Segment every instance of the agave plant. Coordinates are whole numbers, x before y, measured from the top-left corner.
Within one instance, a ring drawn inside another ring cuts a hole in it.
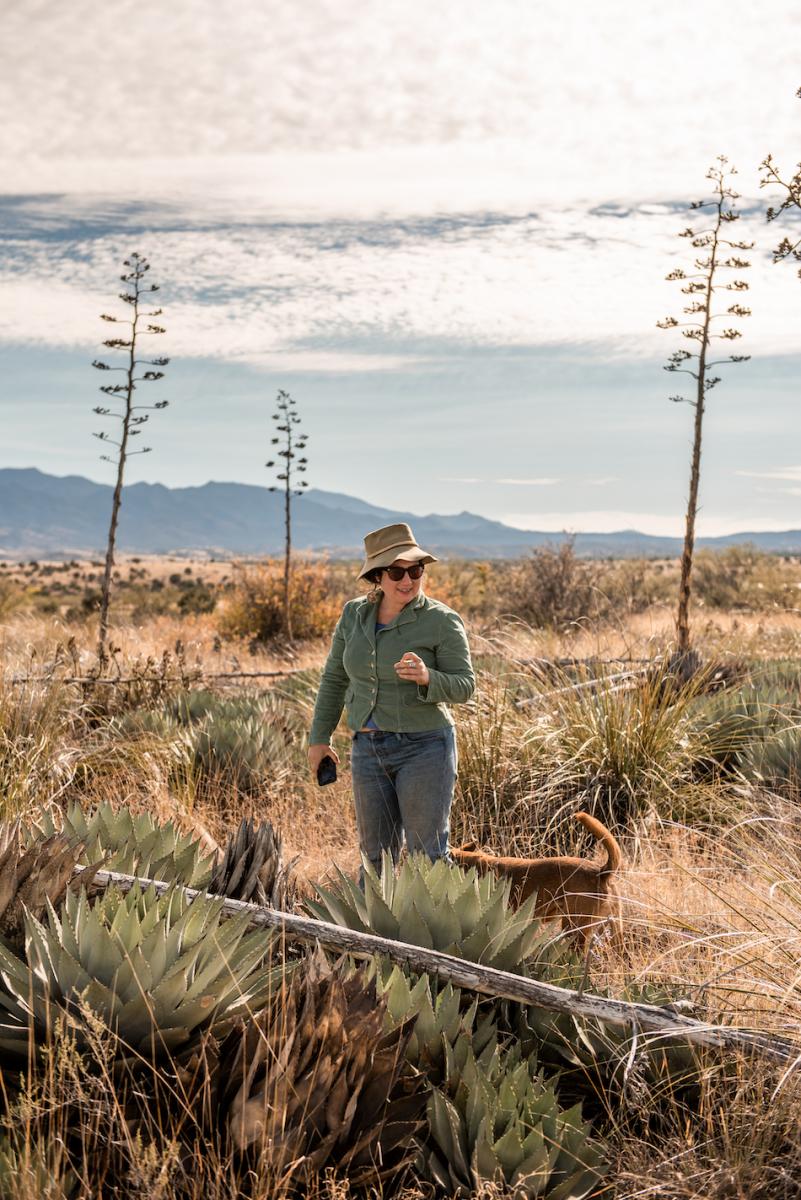
[[[289,749],[283,732],[265,723],[261,716],[252,716],[245,719],[216,714],[203,719],[192,733],[192,751],[195,768],[207,776],[226,779],[244,791],[255,791],[274,778],[277,770],[288,765]]]
[[[611,1101],[624,1102],[627,1110],[653,1114],[659,1107],[658,1100],[665,1095],[688,1097],[698,1084],[701,1069],[697,1050],[682,1037],[637,1036],[628,1028],[613,1025],[596,1018],[585,1018],[532,1006],[516,1007],[510,1025],[523,1053],[535,1053],[540,1062],[559,1072],[560,1094],[600,1102],[606,1111]],[[617,997],[628,1002],[665,1006],[675,1002],[676,998],[656,984],[635,984],[631,983]]]
[[[235,834],[230,835],[224,851],[216,864],[207,887],[210,892],[228,897],[283,909],[290,907],[289,868],[282,865],[282,837],[267,820],[257,827],[251,818],[241,822]]]
[[[223,921],[221,900],[199,897],[190,902],[179,887],[158,895],[153,887],[144,892],[135,886],[126,895],[111,887],[91,907],[83,890],[79,895],[67,892],[60,917],[50,905],[46,925],[26,913],[26,961],[0,945],[0,1006],[9,1016],[0,1030],[0,1047],[27,1058],[30,1035],[36,1048],[47,1041],[50,1028],[60,1013],[66,1014],[79,1046],[85,1044],[93,1021],[99,1020],[129,1049],[153,1059],[186,1046],[198,1031],[245,1011],[258,1011],[268,997],[277,972],[267,964],[272,938],[262,930],[246,933],[247,916]]]
[[[793,725],[776,731],[762,741],[753,743],[742,757],[742,770],[747,779],[779,792],[796,793],[801,785],[801,726]]]
[[[57,1145],[48,1146],[38,1141],[30,1142],[23,1138],[21,1146],[4,1134],[0,1139],[0,1200],[20,1200],[24,1197],[35,1197],[39,1200],[68,1200],[77,1193],[78,1179],[74,1172],[66,1166],[62,1148]]]
[[[473,867],[466,871],[441,859],[432,863],[424,854],[410,855],[402,864],[396,877],[391,857],[385,853],[380,877],[365,863],[365,893],[340,870],[337,885],[329,890],[317,884],[318,901],[307,901],[309,909],[319,918],[345,927],[436,950],[507,971],[520,971],[525,961],[537,952],[544,953],[548,937],[533,917],[536,895],[514,911],[509,906],[510,881],[499,881],[491,874],[479,875]]]
[[[216,1055],[218,1103],[233,1145],[240,1151],[254,1150],[276,1175],[296,1178],[331,1167],[347,1176],[351,1188],[375,1187],[390,1179],[396,1182],[415,1157],[414,1136],[422,1126],[422,1078],[408,1068],[403,1053],[407,1030],[398,1027],[388,1034],[384,1027],[386,1005],[362,972],[349,976],[342,969],[331,969],[319,949],[295,972],[290,983],[262,1015],[242,1023],[224,1040]]]
[[[691,732],[695,742],[695,774],[703,777],[720,773],[729,774],[736,771],[742,756],[752,741],[763,737],[776,721],[777,711],[764,696],[752,689],[747,689],[732,694],[725,691],[698,700],[696,710],[692,715]]]
[[[388,1029],[402,1026],[409,1030],[404,1053],[409,1062],[424,1072],[429,1082],[438,1083],[444,1079],[447,1046],[452,1048],[460,1041],[470,1041],[476,1054],[481,1054],[490,1043],[497,1044],[497,1029],[492,1012],[480,1014],[478,998],[465,1007],[460,991],[448,983],[440,984],[425,973],[415,980],[402,968],[387,961],[373,959],[363,968],[366,978],[374,980],[377,994],[386,1004],[385,1023]]]
[[[442,1088],[433,1088],[427,1104],[428,1138],[421,1144],[419,1166],[421,1173],[452,1197],[470,1197],[482,1183],[491,1183],[520,1198],[539,1197],[548,1200],[581,1200],[596,1188],[604,1174],[602,1146],[590,1137],[590,1126],[582,1121],[580,1104],[566,1111],[561,1108],[552,1085],[547,1083],[533,1061],[521,1058],[518,1046],[503,1052],[491,1044],[477,1057],[467,1040],[447,1049],[446,1082]]]
[[[85,845],[85,860],[92,863],[101,861],[105,869],[168,882],[179,882],[188,887],[202,887],[208,882],[213,863],[202,843],[193,835],[182,835],[172,821],[160,825],[150,813],[145,812],[135,816],[126,808],[113,809],[109,803],[103,803],[88,815],[76,804],[62,817],[60,830],[50,814],[40,819],[41,830],[47,837],[62,832],[64,836]],[[40,835],[40,830],[29,832],[29,841]]]
[[[301,745],[304,726],[296,706],[274,693],[258,696],[222,697],[210,691],[193,691],[171,698],[162,710],[137,710],[116,721],[116,728],[129,735],[152,733],[164,739],[180,743],[190,764],[202,775],[225,779],[245,792],[257,790],[278,771],[289,766],[294,747]]]

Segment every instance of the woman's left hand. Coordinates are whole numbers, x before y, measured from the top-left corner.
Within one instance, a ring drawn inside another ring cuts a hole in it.
[[[394,664],[395,670],[400,678],[414,682],[421,686],[426,686],[429,682],[429,671],[424,661],[414,652],[408,651],[402,655],[400,660]]]

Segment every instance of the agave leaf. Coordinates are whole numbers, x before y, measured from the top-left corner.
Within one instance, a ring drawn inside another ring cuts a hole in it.
[[[476,1145],[480,1137],[483,1125],[485,1134],[488,1119],[486,1094],[483,1089],[477,1087],[469,1090],[465,1112],[465,1121],[469,1143]]]
[[[51,994],[63,996],[65,1000],[69,1001],[83,995],[88,987],[95,982],[79,963],[69,955],[62,951],[55,960],[55,967],[53,973],[46,982],[47,989]]]
[[[516,1085],[516,1071],[511,1073],[507,1070],[500,1082],[497,1092],[497,1098],[494,1116],[496,1135],[507,1129],[518,1111],[520,1098],[520,1094]],[[523,1069],[526,1076],[526,1083],[529,1083],[525,1065]]]
[[[453,909],[460,921],[461,926],[459,940],[463,939],[470,929],[474,928],[480,916],[481,904],[476,879],[475,869],[471,868],[466,874],[464,886],[454,898]]]
[[[433,940],[430,930],[423,920],[415,904],[413,903],[401,917],[399,923],[399,937],[401,941],[407,944],[420,946],[429,949],[433,949]]]
[[[159,984],[168,967],[168,937],[166,929],[162,923],[148,937],[140,949],[141,956],[147,963],[150,976],[148,991]]]
[[[597,1167],[589,1164],[587,1168],[580,1167],[569,1177],[549,1188],[547,1195],[547,1200],[583,1200],[591,1194],[603,1178],[604,1174],[599,1156]]]
[[[433,1088],[429,1100],[427,1108],[430,1129],[452,1170],[458,1178],[466,1182],[469,1178],[469,1172],[464,1134],[458,1112],[450,1100],[438,1088]]]
[[[122,1006],[119,996],[112,990],[96,979],[89,979],[88,983],[82,990],[74,989],[68,989],[62,990],[62,996],[67,1003],[74,1002],[88,1007],[101,1018],[110,1029],[115,1028],[119,1012]]]
[[[364,897],[367,919],[366,926],[380,936],[395,940],[399,938],[399,922],[383,899],[373,887],[366,887]]]
[[[152,991],[154,984],[151,965],[143,953],[141,947],[137,946],[121,965],[113,980],[113,987],[123,1001],[127,1001],[131,996],[146,992]]]
[[[509,1124],[505,1131],[499,1139],[495,1141],[492,1147],[493,1152],[500,1164],[506,1178],[510,1177],[523,1160],[524,1155],[522,1139],[518,1128],[517,1121]]]
[[[109,932],[95,916],[95,911],[91,909],[91,918],[87,925],[81,946],[83,967],[86,973],[109,987],[123,963],[126,949],[126,939],[120,939],[121,944],[115,945]]]
[[[413,1001],[413,993],[408,978],[396,964],[387,983],[381,990],[387,1001],[387,1011],[395,1024],[399,1023],[406,1019],[412,1012],[419,1012],[422,1018],[426,1006],[420,1004],[419,995]],[[422,976],[418,983],[428,982],[428,976]]]
[[[541,1127],[535,1127],[526,1136],[523,1145],[524,1157],[512,1175],[510,1181],[513,1186],[524,1179],[528,1188],[544,1187],[550,1179],[554,1162],[558,1154],[558,1145],[549,1145],[546,1141]]]
[[[431,925],[431,929],[435,946],[444,952],[458,955],[459,945],[461,937],[461,923],[453,908],[446,899],[434,909]]]
[[[307,900],[306,905],[317,918],[325,922],[332,922],[342,927],[366,932],[367,928],[359,918],[357,913],[346,905],[335,892],[328,890],[319,884],[315,885],[319,900]]]
[[[490,1142],[488,1130],[489,1118],[485,1116],[480,1125],[475,1139],[471,1161],[473,1179],[477,1181],[484,1180],[496,1183],[502,1180],[502,1168]]]
[[[190,985],[191,974],[194,961],[200,949],[196,946],[178,960],[155,988],[150,995],[153,1006],[166,1016],[174,1011],[181,1001],[186,995]]]
[[[458,1035],[461,1027],[465,1029],[472,1028],[477,1008],[475,1000],[464,1015],[460,1014],[461,993],[448,983],[437,992],[435,1003],[436,1017],[443,1034],[449,1041],[453,1041]]]

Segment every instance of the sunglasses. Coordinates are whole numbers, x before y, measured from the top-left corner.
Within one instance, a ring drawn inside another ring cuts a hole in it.
[[[424,564],[416,564],[408,567],[390,566],[383,569],[391,580],[395,582],[402,580],[405,574],[408,573],[410,580],[417,580],[421,578],[424,572]]]

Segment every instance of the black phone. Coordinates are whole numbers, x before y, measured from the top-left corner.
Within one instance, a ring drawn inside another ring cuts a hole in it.
[[[319,786],[324,786],[335,782],[337,778],[337,769],[335,760],[327,754],[321,761],[317,769],[317,781]]]

